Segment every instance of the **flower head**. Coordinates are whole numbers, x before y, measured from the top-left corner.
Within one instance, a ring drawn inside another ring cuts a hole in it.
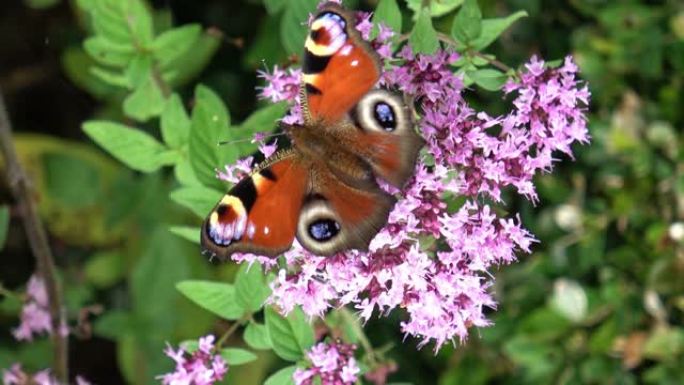
[[[164,353],[176,363],[175,371],[157,377],[166,385],[211,385],[223,379],[228,370],[228,365],[222,357],[214,353],[214,336],[208,335],[199,339],[198,348],[191,353],[182,347],[175,349],[168,345]]]
[[[21,364],[15,363],[7,370],[3,370],[3,385],[24,385],[28,384],[43,385],[61,385],[59,381],[52,375],[50,369],[46,369],[39,371],[32,375],[23,371]],[[77,385],[90,385],[90,383],[86,381],[81,377],[77,375]]]
[[[52,319],[49,309],[49,305],[47,292],[44,281],[39,276],[35,274],[31,276],[27,285],[26,298],[20,317],[21,321],[19,326],[12,331],[13,335],[17,340],[31,341],[35,335],[43,333],[51,334],[53,332]],[[68,335],[68,328],[64,323],[58,332],[64,335]]]
[[[306,369],[298,368],[293,375],[295,385],[310,385],[317,383],[324,385],[350,385],[356,383],[360,370],[353,356],[356,346],[345,344],[340,342],[328,343],[321,342],[314,346],[306,355],[311,365]],[[318,378],[320,382],[314,382]]]

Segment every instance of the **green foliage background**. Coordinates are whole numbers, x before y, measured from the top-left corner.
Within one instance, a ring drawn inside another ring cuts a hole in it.
[[[171,362],[161,354],[165,341],[176,343],[213,331],[219,335],[231,325],[192,303],[198,280],[234,282],[238,265],[210,266],[197,250],[196,227],[226,187],[213,178],[215,164],[228,163],[255,150],[251,145],[215,147],[215,139],[247,139],[256,131],[269,131],[287,107],[256,102],[256,69],[284,64],[301,51],[304,32],[301,25],[315,1],[299,0],[186,1],[172,0],[149,2],[102,0],[13,0],[0,5],[0,82],[17,132],[15,144],[33,179],[65,287],[70,318],[75,322],[82,308],[96,303],[104,306],[104,313],[89,318],[72,341],[72,370],[99,384],[145,384],[169,369]],[[389,382],[444,385],[507,384],[681,384],[684,373],[684,153],[680,149],[684,136],[684,5],[678,1],[640,1],[576,0],[565,2],[533,0],[479,0],[484,18],[503,17],[525,10],[529,16],[518,21],[486,51],[509,65],[519,65],[536,52],[550,61],[573,53],[593,94],[590,119],[592,146],[576,147],[576,162],[563,161],[552,175],[537,178],[542,203],[536,206],[509,197],[510,210],[522,212],[523,222],[540,240],[532,255],[494,272],[499,310],[490,314],[495,326],[473,332],[468,345],[444,348],[435,356],[429,347],[416,352],[414,340],[403,341],[398,329],[401,314],[370,322],[364,329],[372,342],[400,367]],[[226,345],[253,348],[254,357],[233,350],[227,354],[242,364],[231,369],[226,384],[257,384],[286,365],[279,357],[296,361],[299,353],[271,345],[263,338],[263,318],[259,312],[241,338],[233,337]],[[5,205],[1,208],[0,230],[0,280],[5,288],[19,289],[35,268],[19,221]],[[17,344],[10,335],[21,302],[11,295],[0,297],[0,369],[20,360],[31,370],[43,369],[51,360],[47,341]],[[430,14],[420,11],[420,0],[400,1],[402,30],[431,20],[437,30],[449,33],[459,0],[431,1]],[[494,84],[473,76],[472,103],[495,114],[505,109]],[[234,311],[219,305],[222,319],[240,319],[248,303]],[[344,1],[345,5],[373,11],[377,1]],[[411,41],[429,48],[430,36],[414,34]],[[474,32],[465,28],[453,33],[465,37]],[[1,200],[9,204],[8,190],[3,186]],[[125,20],[121,14],[150,15]]]

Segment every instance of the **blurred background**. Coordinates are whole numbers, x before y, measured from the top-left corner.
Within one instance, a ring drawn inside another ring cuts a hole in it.
[[[518,66],[535,53],[550,61],[572,53],[592,91],[590,117],[591,146],[575,147],[576,160],[560,162],[553,174],[537,178],[541,201],[536,207],[512,195],[506,200],[511,212],[521,211],[524,224],[540,239],[532,254],[495,272],[498,310],[490,312],[494,327],[473,331],[467,345],[443,348],[436,356],[429,346],[417,352],[414,340],[403,341],[398,326],[401,314],[370,322],[366,329],[374,346],[386,346],[399,367],[389,382],[421,385],[530,384],[682,384],[684,380],[684,151],[679,150],[684,139],[684,5],[681,1],[535,0],[480,0],[485,17],[503,16],[524,9],[530,16],[518,21],[488,51],[510,66]],[[173,291],[173,283],[184,278],[232,279],[236,265],[209,266],[194,244],[168,231],[169,224],[198,224],[191,212],[168,199],[174,183],[169,171],[151,174],[135,173],[106,154],[84,135],[80,125],[87,119],[104,118],[127,122],[120,107],[126,93],[101,81],[88,70],[94,64],[81,46],[89,32],[77,0],[3,0],[0,6],[0,85],[13,123],[18,153],[32,180],[64,285],[71,320],[87,313],[70,345],[71,368],[97,384],[149,383],[153,375],[165,372],[172,363],[160,353],[165,341],[177,342],[227,327]],[[229,108],[233,121],[241,121],[256,108],[257,69],[288,64],[290,58],[280,39],[280,14],[269,14],[260,0],[151,0],[156,28],[197,22],[212,31],[213,43],[194,68],[198,69],[175,87],[187,101],[199,81],[218,93]],[[9,297],[0,297],[0,369],[20,360],[29,370],[40,370],[50,363],[50,346],[46,339],[18,344],[11,335],[22,303]],[[0,282],[7,288],[20,290],[36,268],[17,211],[11,209],[7,240],[0,258]],[[230,371],[226,384],[259,384],[283,363],[266,352],[256,362]],[[467,95],[476,106],[495,114],[504,108],[500,94],[477,90]],[[153,316],[136,317],[141,297],[156,302]],[[372,11],[376,1],[344,1],[348,6]],[[12,201],[4,177],[0,186],[0,203]],[[451,18],[436,18],[434,26],[449,28]],[[407,25],[412,13],[402,0],[401,5]]]

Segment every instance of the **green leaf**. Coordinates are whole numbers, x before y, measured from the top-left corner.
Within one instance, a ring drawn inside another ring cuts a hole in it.
[[[166,66],[167,64],[176,60],[187,52],[191,50],[196,42],[200,37],[203,28],[198,24],[191,24],[171,29],[164,32],[157,37],[152,44],[153,53],[160,66]]]
[[[125,75],[128,81],[129,87],[131,89],[136,89],[145,83],[150,77],[152,71],[153,59],[149,54],[137,54],[131,60],[126,68]]]
[[[198,180],[190,163],[189,159],[183,158],[178,161],[175,166],[174,171],[174,175],[176,179],[181,185],[188,186],[202,186],[202,183]]]
[[[174,93],[167,101],[161,116],[161,132],[164,142],[171,148],[180,148],[188,143],[191,127],[191,122],[179,95]]]
[[[227,130],[230,123],[228,111],[219,97],[207,87],[200,85],[195,89],[195,107],[192,113],[192,127],[189,140],[189,152],[191,165],[198,179],[206,186],[221,186],[220,182],[215,175],[215,169],[224,167],[219,161],[218,148],[218,143]]]
[[[9,228],[9,207],[3,204],[0,208],[0,251],[4,248],[6,241]]]
[[[265,325],[254,322],[249,322],[243,334],[243,338],[245,342],[249,346],[254,349],[261,350],[267,350],[272,349],[272,345],[268,331],[268,329]]]
[[[430,10],[430,15],[433,17],[439,17],[447,14],[455,9],[463,3],[463,0],[438,0],[429,2]],[[424,0],[406,0],[408,6],[414,13],[416,17],[423,6]]]
[[[308,32],[308,28],[306,24],[309,14],[314,12],[318,1],[316,0],[289,0],[284,14],[281,19],[280,34],[283,46],[289,54],[301,54],[304,46],[305,38]]]
[[[264,385],[294,385],[293,375],[297,368],[294,364],[293,366],[289,366],[285,368],[281,369],[269,377],[264,383]]]
[[[74,156],[68,152],[64,151],[59,153],[49,153],[43,156],[44,170],[45,168],[44,178],[45,186],[48,194],[60,204],[66,208],[77,209],[96,206],[103,197],[102,184],[101,176],[96,164]]]
[[[137,41],[139,46],[146,47],[151,44],[154,35],[152,15],[142,0],[128,0],[124,1],[116,1],[122,16]]]
[[[90,138],[114,157],[134,170],[145,172],[151,172],[156,170],[166,163],[164,152],[166,148],[154,138],[145,132],[116,123],[104,121],[89,121],[83,124],[83,130]]]
[[[225,348],[220,351],[220,356],[231,366],[236,366],[241,365],[255,361],[258,357],[253,353],[245,349],[233,348]]]
[[[189,50],[172,61],[162,66],[162,78],[173,88],[184,85],[198,76],[201,71],[210,63],[212,58],[223,42],[223,35],[221,31],[215,28],[209,28],[202,34],[193,45],[191,50]]]
[[[188,276],[189,270],[187,255],[183,254],[184,247],[177,238],[170,234],[161,226],[154,229],[152,234],[147,236],[148,241],[143,255],[137,261],[130,278],[130,289],[136,316],[142,316],[145,322],[156,323],[155,329],[170,331],[176,319],[163,315],[176,308],[178,296],[174,289],[175,283],[182,280]]]
[[[127,78],[124,73],[115,72],[96,66],[89,67],[89,73],[95,78],[109,85],[124,88],[129,88],[129,83]]]
[[[264,274],[262,272],[260,266],[243,263],[238,271],[235,282],[236,296],[243,308],[253,313],[261,309],[264,302],[270,293],[270,289],[266,283]]]
[[[245,314],[245,310],[237,303],[235,296],[235,288],[231,284],[207,281],[187,280],[178,283],[176,287],[180,292],[193,302],[203,308],[225,319],[232,320],[236,320],[241,318]]]
[[[96,287],[101,288],[109,288],[124,276],[123,256],[118,252],[114,251],[115,252],[102,251],[91,255],[84,267],[84,274],[87,281],[91,283]]]
[[[83,4],[87,1],[81,1],[80,7],[86,12],[89,12],[92,20],[92,24],[95,34],[113,41],[134,46],[134,39],[125,19],[117,10],[110,7],[103,1],[94,0],[88,2],[90,4]]]
[[[451,33],[454,38],[467,45],[482,34],[482,15],[476,0],[466,0],[453,21]]]
[[[274,308],[269,306],[265,308],[265,319],[266,323],[273,347],[274,352],[280,357],[289,361],[296,361],[302,358],[305,351],[309,349],[314,343],[313,327],[307,322],[301,309],[296,308],[286,317],[281,316]]]
[[[478,51],[482,50],[487,47],[492,43],[508,28],[518,19],[528,16],[527,12],[523,11],[519,11],[515,13],[503,18],[482,19],[482,28],[480,36],[472,41],[471,44],[472,48]]]
[[[83,47],[87,54],[97,62],[105,65],[123,68],[132,60],[135,54],[135,49],[133,46],[112,41],[100,36],[90,37],[83,42]]]
[[[123,110],[126,115],[141,122],[145,122],[151,118],[159,116],[163,111],[165,103],[165,98],[162,91],[151,73],[148,75],[144,82],[131,94],[123,101]]]
[[[432,24],[431,18],[428,10],[425,7],[421,12],[416,22],[409,38],[409,42],[416,53],[431,54],[435,52],[439,47],[439,43],[436,32]]]
[[[507,78],[505,74],[497,70],[493,69],[483,69],[479,70],[468,72],[469,77],[478,85],[486,90],[491,91],[496,91],[500,90],[502,86],[506,83]]]
[[[200,243],[200,233],[201,229],[197,227],[183,226],[169,226],[169,231],[174,234],[193,243],[198,244]]]
[[[175,202],[189,209],[201,218],[205,218],[223,195],[224,194],[214,189],[202,186],[188,186],[179,188],[170,193],[170,198]]]
[[[106,99],[112,95],[116,90],[109,81],[104,81],[91,72],[95,69],[102,70],[96,64],[94,60],[79,46],[68,46],[63,50],[60,58],[62,69],[71,82],[80,88],[86,91],[98,99]],[[119,73],[113,73],[119,82],[113,85],[120,87],[126,87],[125,78]],[[125,81],[120,82],[121,78]]]
[[[268,13],[272,15],[277,13],[286,5],[288,0],[263,0],[264,5]]]
[[[402,17],[401,12],[396,0],[380,0],[373,14],[373,22],[377,24],[381,22],[392,29],[395,33],[400,34],[402,26]],[[374,36],[377,36],[377,27],[374,26]]]

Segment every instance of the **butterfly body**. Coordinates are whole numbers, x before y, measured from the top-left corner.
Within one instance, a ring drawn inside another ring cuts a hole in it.
[[[410,111],[399,95],[380,89],[371,90],[380,77],[380,60],[354,28],[353,17],[339,5],[331,3],[323,7],[313,21],[305,46],[302,86],[304,125],[281,126],[292,142],[292,147],[277,153],[253,170],[252,174],[235,185],[220,201],[205,220],[202,230],[202,247],[223,260],[235,252],[248,252],[274,257],[290,248],[295,238],[308,250],[319,255],[330,255],[346,249],[367,249],[371,240],[387,221],[388,215],[396,200],[378,186],[377,177],[400,189],[412,174],[423,139],[415,133]]]

